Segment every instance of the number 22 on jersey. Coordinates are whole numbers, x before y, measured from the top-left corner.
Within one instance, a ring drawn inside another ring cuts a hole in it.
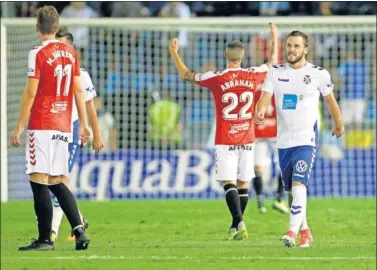
[[[253,99],[253,92],[247,91],[242,93],[239,97],[235,93],[231,92],[228,92],[222,95],[222,102],[225,103],[230,103],[229,105],[225,107],[222,111],[224,120],[247,120],[252,118],[252,113],[248,112],[252,105]],[[237,107],[241,105],[240,103],[246,103],[240,108],[239,113],[235,113],[233,112]]]

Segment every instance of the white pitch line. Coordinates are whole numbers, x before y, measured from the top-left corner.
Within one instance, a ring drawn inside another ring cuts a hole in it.
[[[147,259],[156,260],[197,260],[202,258],[183,256],[106,256],[93,255],[89,256],[60,256],[38,257],[40,256],[32,257],[12,257],[12,259],[42,259],[65,260],[149,260]],[[368,257],[364,256],[356,257],[287,257],[257,256],[232,256],[230,257],[219,257],[216,259],[227,260],[282,260],[311,260],[315,261],[322,260],[376,260],[376,257]]]

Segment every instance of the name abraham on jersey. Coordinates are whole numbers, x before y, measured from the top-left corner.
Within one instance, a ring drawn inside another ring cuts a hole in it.
[[[233,81],[228,81],[223,84],[221,84],[221,88],[224,92],[225,91],[231,88],[235,87],[239,87],[241,86],[246,87],[252,89],[254,84],[250,81],[240,80],[231,80]]]
[[[53,58],[49,57],[47,60],[47,62],[50,66],[58,59],[62,57],[69,58],[72,62],[74,64],[76,60],[75,59],[73,55],[70,52],[62,50],[60,50],[53,52],[52,55]]]
[[[232,145],[234,146],[229,146],[229,151],[236,150],[252,150],[252,146],[250,145]]]
[[[66,142],[68,142],[68,137],[63,135],[57,134],[52,136],[52,140],[60,140]]]

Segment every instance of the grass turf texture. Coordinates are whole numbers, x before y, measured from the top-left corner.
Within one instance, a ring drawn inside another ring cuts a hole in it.
[[[92,241],[88,251],[74,252],[74,243],[66,240],[69,232],[68,221],[64,218],[55,252],[17,252],[18,247],[29,243],[30,239],[37,236],[36,222],[32,202],[11,202],[1,205],[1,270],[66,269],[234,269],[359,269],[376,269],[376,199],[313,199],[308,202],[308,221],[313,233],[315,243],[311,249],[285,248],[279,240],[281,236],[287,229],[288,215],[281,214],[271,209],[264,216],[258,213],[255,200],[250,200],[245,218],[249,233],[249,241],[225,241],[230,222],[230,218],[225,202],[221,200],[183,201],[126,201],[96,202],[80,201],[79,206],[90,225],[88,233]],[[266,206],[272,205],[272,201],[266,201]]]

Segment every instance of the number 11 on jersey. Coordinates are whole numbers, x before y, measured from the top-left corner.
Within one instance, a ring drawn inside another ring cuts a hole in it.
[[[70,86],[71,82],[72,66],[71,64],[68,64],[63,67],[61,64],[57,65],[54,71],[54,76],[57,77],[57,96],[58,98],[61,94],[61,86],[63,77],[66,76],[66,80],[64,85],[63,96],[68,96],[69,94]]]

